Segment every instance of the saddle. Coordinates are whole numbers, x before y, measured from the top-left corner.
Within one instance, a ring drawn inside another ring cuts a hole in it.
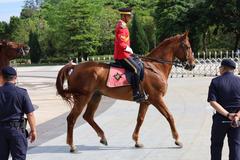
[[[106,86],[111,88],[118,87],[126,86],[131,85],[131,76],[133,76],[133,73],[127,70],[117,63],[109,63],[110,67],[108,77],[106,84]],[[142,67],[140,74],[140,80],[142,81],[144,77],[144,69],[143,64],[144,63],[140,62]]]

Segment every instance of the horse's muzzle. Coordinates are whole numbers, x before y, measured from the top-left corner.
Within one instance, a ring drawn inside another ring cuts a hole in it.
[[[195,64],[191,64],[187,63],[186,64],[184,67],[184,69],[191,71],[195,68]]]

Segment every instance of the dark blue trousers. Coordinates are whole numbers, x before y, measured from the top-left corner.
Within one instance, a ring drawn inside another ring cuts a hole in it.
[[[240,127],[238,128],[233,128],[229,125],[231,124],[223,124],[222,121],[228,121],[228,119],[217,113],[213,115],[213,121],[211,135],[211,160],[221,160],[222,154],[222,150],[225,136],[227,135],[228,139],[229,153],[229,160],[240,160]]]
[[[23,133],[22,129],[8,126],[0,126],[0,159],[3,160],[8,160],[9,155],[11,152],[12,160],[25,160],[26,158],[27,146],[28,148],[27,138],[25,137],[25,133]]]
[[[133,95],[136,95],[139,91],[140,75],[142,71],[142,67],[140,66],[135,58],[136,57],[128,57],[130,58],[126,58],[121,60],[117,60],[115,61],[126,69],[133,73],[133,76],[131,78],[131,83],[133,91]]]

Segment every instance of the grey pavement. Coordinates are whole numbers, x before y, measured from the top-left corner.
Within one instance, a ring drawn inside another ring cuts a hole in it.
[[[210,143],[211,116],[214,112],[206,101],[208,88],[211,78],[170,78],[168,90],[165,100],[176,121],[176,125],[180,135],[180,139],[184,146],[182,149],[176,147],[172,138],[170,128],[165,118],[152,106],[148,110],[146,117],[140,132],[140,138],[145,147],[141,149],[135,149],[131,136],[135,126],[138,109],[138,104],[133,102],[115,100],[105,97],[100,105],[101,108],[96,117],[97,122],[105,132],[108,142],[108,146],[104,146],[99,143],[99,139],[93,129],[86,123],[80,119],[74,130],[74,142],[78,149],[77,153],[69,153],[69,148],[66,144],[66,117],[70,110],[66,103],[63,102],[60,97],[56,97],[55,83],[55,79],[57,72],[61,66],[51,66],[47,67],[21,67],[17,68],[19,75],[19,85],[27,88],[29,92],[34,104],[39,106],[35,113],[38,121],[38,139],[30,147],[28,151],[27,159],[32,160],[76,160],[80,159],[89,160],[121,160],[125,159],[134,160],[206,160],[211,158],[209,153]],[[226,142],[223,153],[223,160],[228,160],[228,148]]]

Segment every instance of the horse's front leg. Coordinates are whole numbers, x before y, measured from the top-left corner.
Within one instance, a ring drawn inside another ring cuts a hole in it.
[[[137,123],[135,127],[135,129],[133,133],[132,137],[135,142],[135,147],[138,148],[142,148],[143,146],[144,145],[140,143],[139,140],[139,135],[140,127],[141,127],[145,117],[147,110],[149,106],[149,104],[145,102],[142,102],[140,105],[137,119]]]
[[[167,120],[169,122],[172,133],[172,135],[175,140],[175,144],[179,146],[179,147],[183,147],[183,145],[179,140],[179,135],[177,131],[174,119],[172,115],[168,109],[162,97],[159,97],[158,100],[157,98],[153,104],[162,114]]]
[[[76,120],[81,113],[84,107],[89,100],[89,96],[86,96],[82,95],[80,96],[74,97],[74,105],[70,113],[67,117],[67,144],[69,144],[70,148],[70,152],[76,152],[77,150],[77,149],[73,142],[73,129],[76,122]]]

